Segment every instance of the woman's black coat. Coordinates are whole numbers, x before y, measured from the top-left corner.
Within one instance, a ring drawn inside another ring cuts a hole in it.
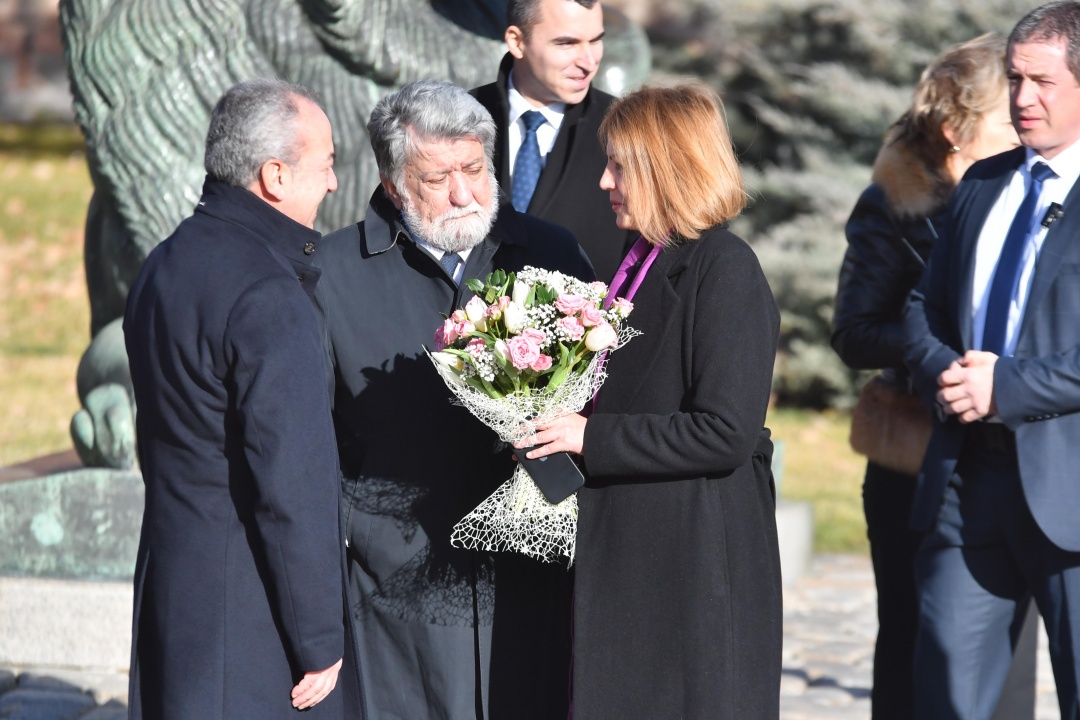
[[[609,377],[600,390],[596,411],[586,423],[583,453],[588,482],[581,491],[576,561],[573,700],[575,720],[680,718],[705,720],[777,718],[782,644],[782,598],[773,495],[763,437],[780,316],[755,254],[744,241],[718,226],[697,239],[664,250],[648,272],[635,298],[628,324],[644,333],[610,355]]]

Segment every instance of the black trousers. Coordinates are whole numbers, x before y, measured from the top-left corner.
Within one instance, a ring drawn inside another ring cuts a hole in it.
[[[924,535],[911,530],[908,523],[914,497],[916,478],[892,471],[870,462],[867,466],[863,489],[863,502],[877,591],[879,630],[876,642],[871,699],[873,720],[914,720],[913,662],[919,615],[914,569],[915,556]],[[993,716],[994,720],[1030,720],[1034,718],[1035,698],[1035,672],[1038,616],[1033,604],[1020,636],[1003,693]]]

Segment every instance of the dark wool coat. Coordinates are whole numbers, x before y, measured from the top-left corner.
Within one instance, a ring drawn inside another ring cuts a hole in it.
[[[208,181],[196,212],[150,254],[129,294],[124,329],[136,402],[139,455],[146,488],[145,513],[136,570],[130,700],[131,718],[190,720],[296,718],[289,693],[305,672],[325,669],[346,655],[337,688],[305,717],[360,718],[355,658],[346,634],[343,553],[338,500],[338,476],[321,341],[315,312],[308,293],[319,276],[310,264],[320,236],[288,218],[246,190]]]
[[[635,297],[629,324],[644,333],[612,354],[596,409],[585,426],[583,456],[588,479],[581,492],[576,558],[573,683],[574,720],[757,720],[778,717],[782,640],[782,596],[770,462],[771,446],[764,428],[780,315],[753,251],[739,238],[717,226],[698,239],[664,249],[648,272]]]
[[[334,367],[334,417],[344,478],[352,609],[356,619],[369,718],[388,720],[487,718],[491,720],[565,719],[568,706],[570,576],[564,565],[542,563],[514,553],[494,554],[453,548],[450,543],[452,527],[512,474],[514,464],[494,433],[457,405],[425,353],[444,317],[472,297],[464,285],[457,287],[433,257],[412,241],[381,187],[374,195],[363,222],[325,237],[317,261],[323,273],[315,295],[326,325],[328,351]],[[592,280],[591,267],[567,230],[519,213],[503,204],[489,236],[469,253],[463,278],[483,278],[494,268],[514,271],[531,264]]]
[[[845,227],[848,245],[839,277],[831,341],[833,348],[848,366],[857,369],[889,369],[906,377],[903,361],[904,345],[903,308],[909,294],[920,278],[936,238],[944,229],[947,205],[953,186],[942,169],[928,168],[917,151],[896,138],[894,129],[887,138],[875,161],[872,184],[862,193]]]
[[[568,228],[589,256],[598,279],[609,282],[638,233],[621,230],[615,225],[607,191],[600,189],[599,182],[606,164],[606,149],[600,145],[597,134],[603,116],[615,98],[592,86],[581,103],[568,105],[555,143],[545,160],[545,164],[529,206],[518,210]],[[507,131],[509,108],[507,96],[508,78],[513,65],[513,57],[507,53],[501,64],[497,81],[470,91],[492,116],[497,126],[494,161],[499,183],[508,195],[511,190]]]

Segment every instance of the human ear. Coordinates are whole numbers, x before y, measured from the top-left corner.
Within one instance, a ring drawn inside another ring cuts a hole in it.
[[[278,201],[283,200],[292,181],[291,169],[287,164],[273,157],[262,165],[259,172],[259,179],[264,193],[269,197]]]
[[[525,36],[523,31],[517,25],[512,25],[506,29],[504,37],[509,52],[514,58],[519,60],[524,57],[524,48]]]
[[[380,178],[380,182],[385,192],[392,202],[396,209],[400,210],[403,205],[400,194],[392,181],[384,177]]]

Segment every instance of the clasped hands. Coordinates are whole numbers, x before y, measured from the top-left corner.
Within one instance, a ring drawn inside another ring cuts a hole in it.
[[[970,423],[997,413],[993,390],[993,375],[998,356],[994,353],[972,350],[953,362],[938,378],[940,389],[936,396],[938,404],[946,414],[958,416],[961,422]]]

